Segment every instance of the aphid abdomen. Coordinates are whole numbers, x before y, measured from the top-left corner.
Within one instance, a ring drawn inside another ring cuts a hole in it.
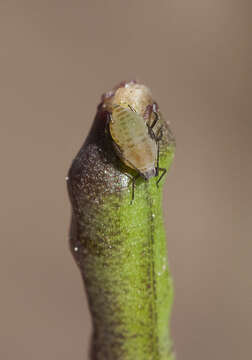
[[[116,105],[112,112],[112,118],[110,124],[110,132],[114,142],[121,149],[119,155],[124,163],[129,166],[140,172],[140,174],[147,178],[155,175],[155,164],[157,156],[157,146],[155,140],[150,137],[144,118],[131,110],[118,105]]]
[[[125,158],[128,159],[129,162],[134,165],[134,166],[140,173],[144,175],[152,169],[154,168],[155,170],[156,152],[156,146],[151,146],[154,144],[149,144],[149,141],[145,142],[143,142],[139,144],[127,149],[124,153]],[[153,177],[155,174],[154,172]]]

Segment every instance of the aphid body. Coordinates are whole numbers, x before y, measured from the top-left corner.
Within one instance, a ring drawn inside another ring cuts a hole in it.
[[[114,143],[115,148],[119,156],[124,163],[131,168],[135,169],[141,176],[147,180],[156,175],[156,166],[158,154],[158,148],[155,136],[151,136],[151,132],[143,117],[128,107],[126,107],[119,105],[114,105],[112,110],[111,119],[109,123],[109,130]]]

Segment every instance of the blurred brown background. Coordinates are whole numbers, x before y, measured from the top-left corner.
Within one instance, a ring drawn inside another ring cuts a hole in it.
[[[177,141],[176,159],[168,177],[164,205],[170,263],[175,283],[176,294],[172,322],[172,332],[178,360],[212,359],[231,360],[251,358],[252,323],[251,238],[251,136],[252,132],[251,85],[251,8],[249,1],[215,0],[126,1],[2,0],[0,4],[1,70],[0,80],[1,164],[1,221],[0,270],[1,283],[0,330],[0,358],[4,360],[22,359],[29,360],[86,360],[91,327],[90,318],[79,272],[68,250],[68,230],[70,218],[70,208],[65,183],[65,177],[71,162],[88,133],[101,94],[122,80],[137,79],[150,86],[163,112],[171,122]]]

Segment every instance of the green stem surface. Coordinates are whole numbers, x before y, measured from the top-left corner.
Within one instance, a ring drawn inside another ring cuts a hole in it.
[[[93,323],[93,331],[91,349],[91,360],[173,360],[172,347],[169,329],[169,323],[173,294],[172,280],[168,268],[166,242],[162,209],[162,189],[164,181],[163,178],[158,189],[156,185],[157,177],[147,181],[140,178],[136,181],[135,198],[131,205],[132,187],[121,161],[116,156],[105,130],[105,113],[99,109],[96,118],[88,138],[73,162],[68,175],[68,187],[73,210],[70,243],[72,252],[81,272],[86,290]],[[174,154],[174,144],[168,126],[165,122],[164,137],[161,144],[160,167],[170,168]]]

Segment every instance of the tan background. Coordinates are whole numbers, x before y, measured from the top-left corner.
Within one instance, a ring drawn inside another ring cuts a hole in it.
[[[68,250],[68,231],[70,216],[70,208],[65,185],[65,176],[72,160],[88,133],[100,95],[121,80],[136,78],[150,86],[163,112],[171,122],[177,139],[176,159],[168,177],[164,204],[170,264],[175,282],[176,294],[172,322],[172,330],[178,360],[212,359],[231,360],[251,358],[252,323],[251,238],[251,114],[251,37],[249,1],[213,0],[113,1],[43,0],[0,0],[1,67],[0,71],[1,173],[1,225],[0,262],[1,294],[0,319],[0,358],[4,360],[86,360],[91,324],[79,273]]]

